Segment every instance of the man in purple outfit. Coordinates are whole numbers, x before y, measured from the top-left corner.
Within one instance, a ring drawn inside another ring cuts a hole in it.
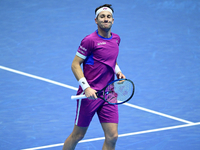
[[[95,22],[99,28],[94,32],[87,36],[82,40],[75,57],[72,63],[72,70],[74,74],[80,85],[78,91],[76,95],[85,94],[87,98],[77,100],[77,106],[75,122],[74,128],[72,132],[65,142],[62,150],[74,150],[77,144],[84,136],[95,113],[97,113],[99,119],[103,129],[105,135],[105,139],[102,150],[114,150],[118,136],[118,105],[111,105],[96,97],[96,92],[106,86],[110,82],[114,80],[116,74],[117,78],[125,78],[117,64],[117,58],[119,50],[120,37],[118,35],[111,32],[111,28],[114,21],[113,16],[113,9],[110,4],[106,4],[99,7],[95,9]],[[81,64],[83,64],[83,71],[81,68]]]

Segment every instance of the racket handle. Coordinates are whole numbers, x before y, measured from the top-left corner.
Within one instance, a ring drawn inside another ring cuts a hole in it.
[[[72,101],[74,99],[79,99],[88,98],[84,95],[77,95],[75,96],[71,96]]]

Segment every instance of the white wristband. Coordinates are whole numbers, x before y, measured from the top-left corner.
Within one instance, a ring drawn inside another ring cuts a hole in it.
[[[87,81],[85,77],[83,77],[78,81],[83,90],[83,92],[86,88],[90,87],[90,86]]]
[[[116,63],[115,68],[115,74],[120,73],[118,72],[122,72],[121,71],[118,65]]]

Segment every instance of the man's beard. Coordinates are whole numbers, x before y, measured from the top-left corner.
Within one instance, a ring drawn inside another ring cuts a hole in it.
[[[112,25],[112,21],[108,21],[106,22],[100,22],[100,25],[99,26],[101,29],[109,31],[111,29]],[[107,23],[107,25],[104,25],[104,23]]]

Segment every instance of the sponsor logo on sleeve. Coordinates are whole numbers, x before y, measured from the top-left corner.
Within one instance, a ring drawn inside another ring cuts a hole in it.
[[[88,50],[80,45],[80,49],[86,51]]]

